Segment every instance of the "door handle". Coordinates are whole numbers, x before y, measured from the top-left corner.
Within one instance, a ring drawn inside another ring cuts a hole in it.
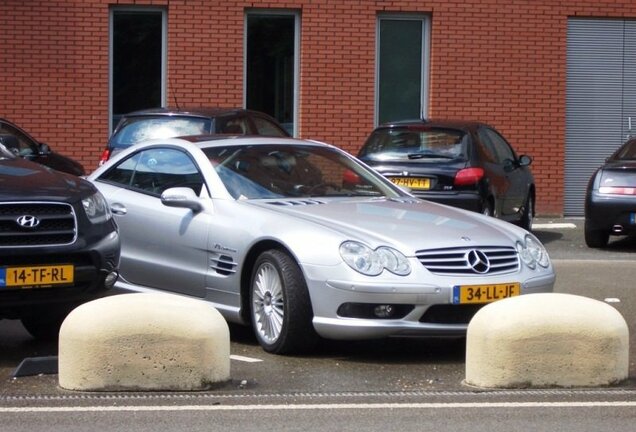
[[[120,215],[125,215],[127,214],[127,210],[125,206],[121,204],[117,203],[115,203],[110,206],[111,207],[111,211],[113,214]]]

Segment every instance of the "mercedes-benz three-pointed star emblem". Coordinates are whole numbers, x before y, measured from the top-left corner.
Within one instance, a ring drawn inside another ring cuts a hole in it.
[[[466,253],[466,259],[469,266],[475,272],[481,274],[487,273],[490,269],[490,262],[488,258],[484,252],[474,249],[473,249]]]

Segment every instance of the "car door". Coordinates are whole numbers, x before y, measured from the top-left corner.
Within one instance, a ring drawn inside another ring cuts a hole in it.
[[[516,215],[524,205],[528,189],[528,178],[525,167],[521,167],[518,162],[516,154],[509,144],[501,134],[491,128],[487,128],[486,130],[497,156],[498,163],[505,177],[506,188],[506,192],[503,196],[502,209],[502,216],[509,216]]]
[[[169,207],[161,204],[160,194],[169,187],[192,187],[198,194],[203,188],[203,177],[193,160],[181,149],[154,147],[138,152],[107,171],[97,179],[97,185],[106,197],[120,229],[121,245],[121,257],[120,274],[124,280],[135,285],[199,297],[205,297],[205,276],[207,269],[207,251],[209,215],[204,212],[194,213],[191,209]]]
[[[489,193],[493,195],[495,200],[495,209],[494,207],[495,216],[500,217],[508,212],[505,202],[509,187],[507,176],[505,170],[500,162],[494,145],[488,132],[488,128],[480,127],[477,131],[477,143],[479,156],[481,165],[484,170],[484,174]]]

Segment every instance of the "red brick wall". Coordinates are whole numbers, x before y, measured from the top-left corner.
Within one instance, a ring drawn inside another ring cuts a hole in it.
[[[242,106],[243,96],[243,60],[244,12],[248,8],[295,10],[301,14],[299,136],[327,141],[355,153],[374,125],[375,30],[377,14],[395,12],[431,15],[431,41],[429,111],[431,117],[469,118],[485,121],[500,129],[519,151],[534,156],[533,170],[538,184],[537,210],[541,214],[560,214],[563,210],[563,169],[565,134],[566,34],[567,16],[636,18],[635,1],[600,0],[571,1],[537,0],[432,0],[428,1],[326,0],[264,0],[221,2],[210,0],[149,0],[145,1],[69,0],[3,0],[0,4],[0,116],[11,119],[54,148],[81,161],[89,171],[94,168],[108,137],[108,18],[110,5],[142,5],[165,6],[168,10],[168,104],[176,97],[181,105]]]

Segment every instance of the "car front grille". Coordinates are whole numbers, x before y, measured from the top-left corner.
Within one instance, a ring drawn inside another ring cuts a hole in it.
[[[432,273],[443,275],[494,275],[514,272],[518,270],[520,264],[517,251],[512,247],[482,246],[484,247],[464,247],[426,250],[417,251],[416,256],[425,268]]]
[[[77,239],[77,223],[73,207],[65,203],[39,202],[7,202],[0,204],[0,247],[19,247],[56,246],[72,244]]]

